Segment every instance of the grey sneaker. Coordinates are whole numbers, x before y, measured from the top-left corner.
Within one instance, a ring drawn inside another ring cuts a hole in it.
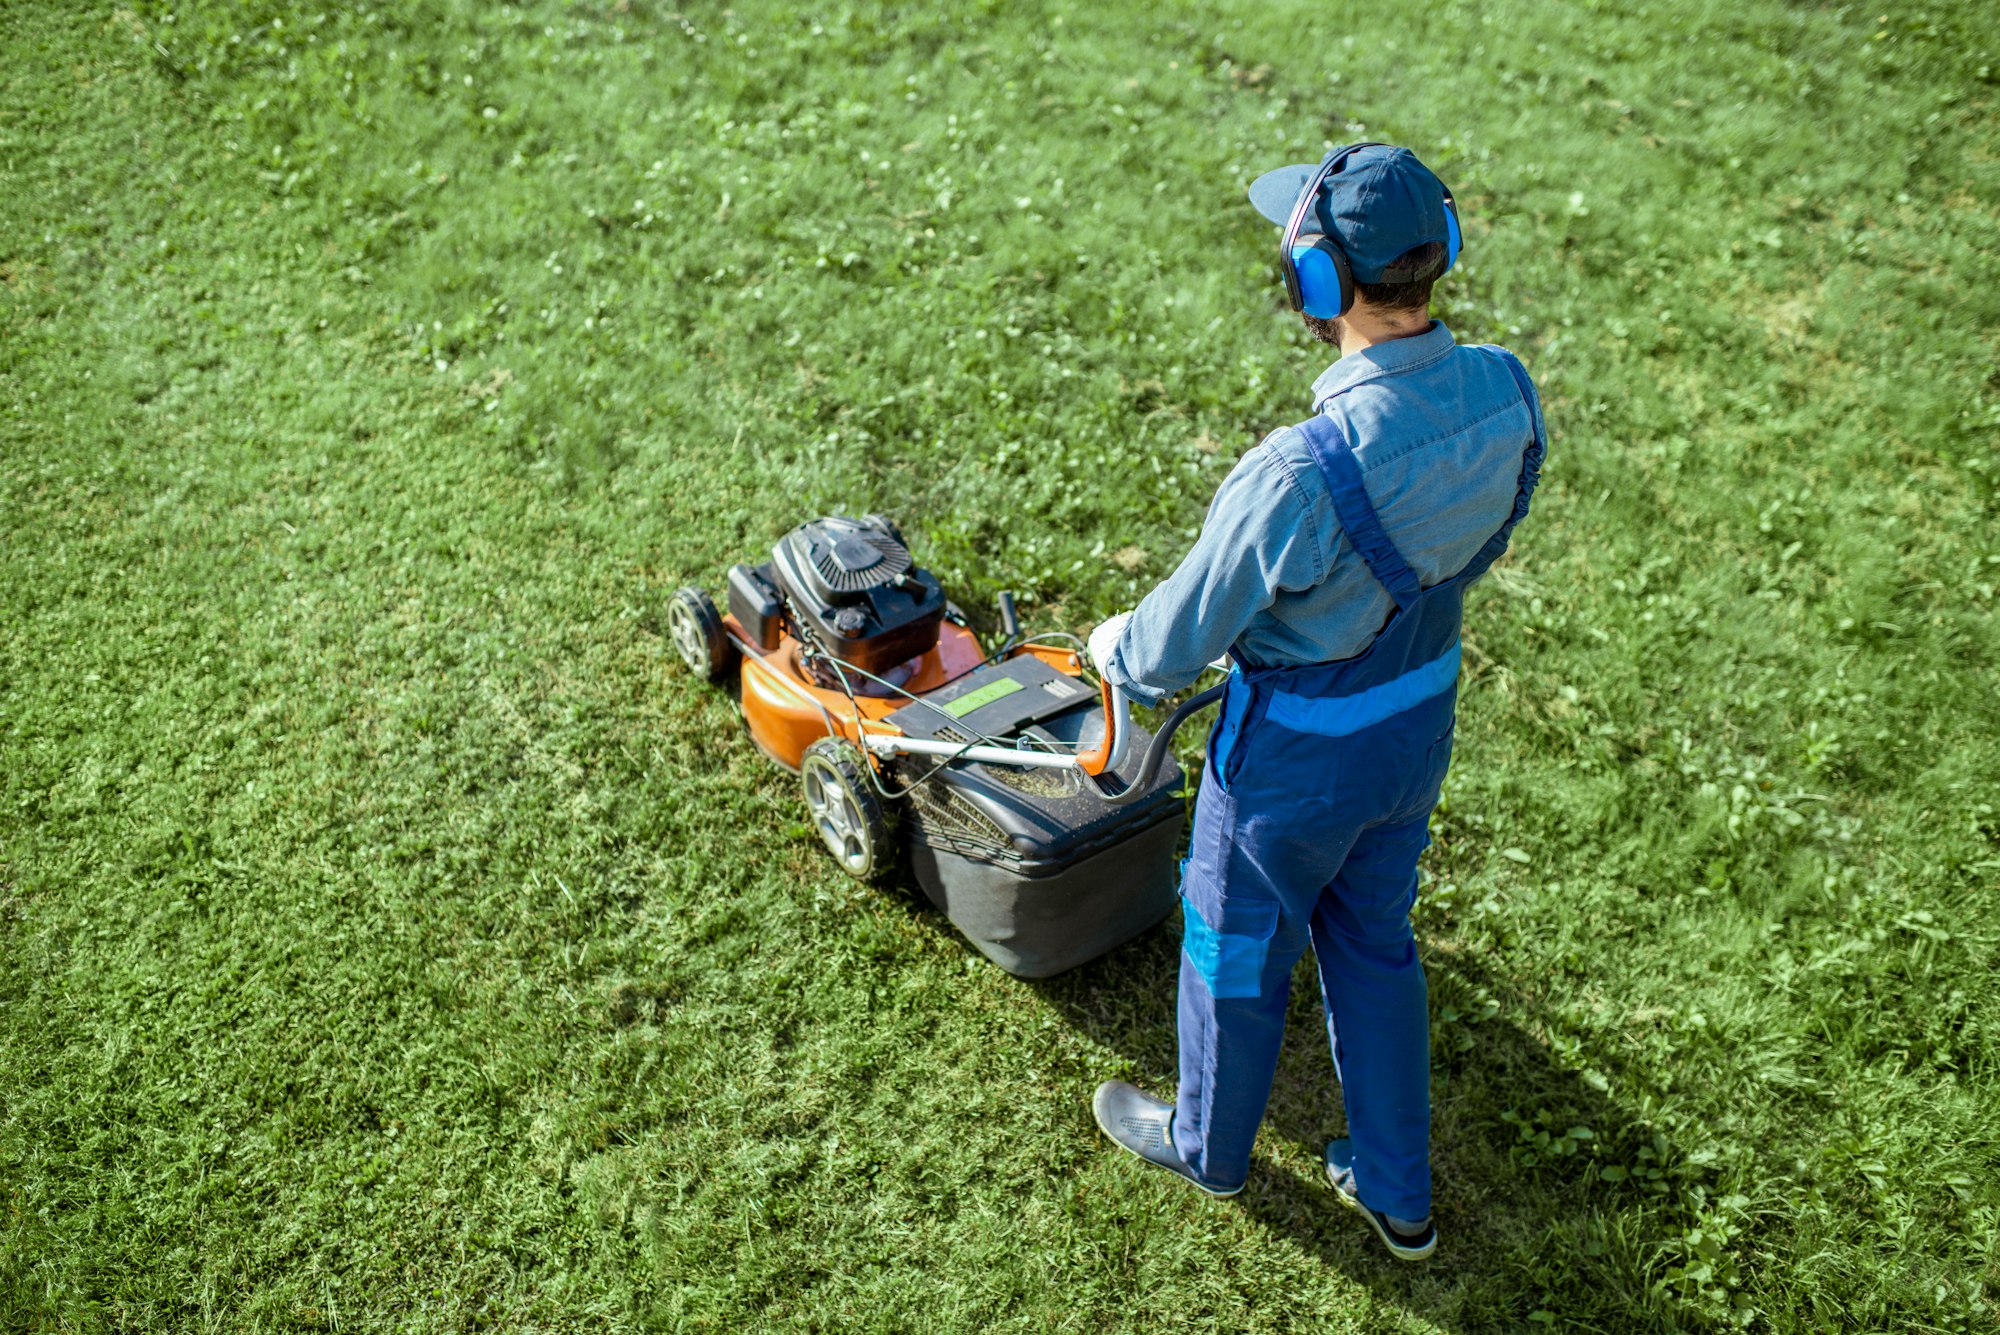
[[[1343,1138],[1328,1142],[1324,1150],[1324,1162],[1330,1179],[1340,1200],[1363,1214],[1394,1257],[1407,1261],[1419,1261],[1430,1257],[1436,1249],[1437,1231],[1431,1216],[1419,1221],[1402,1220],[1372,1209],[1360,1200],[1354,1178],[1352,1145],[1350,1139]]]
[[[1173,1172],[1214,1197],[1231,1197],[1243,1191],[1244,1183],[1228,1189],[1213,1188],[1196,1177],[1174,1148],[1170,1134],[1174,1106],[1147,1094],[1125,1081],[1107,1081],[1100,1085],[1093,1098],[1093,1114],[1098,1125],[1110,1139],[1139,1158]]]

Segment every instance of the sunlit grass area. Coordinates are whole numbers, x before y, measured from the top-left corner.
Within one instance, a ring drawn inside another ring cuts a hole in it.
[[[112,10],[11,3],[0,26],[0,1327],[33,1330],[1991,1330],[1995,1319],[2000,1031],[2000,633],[2000,250],[2000,25],[1985,4],[1862,11],[1769,3],[827,7],[434,3],[329,10],[199,0]],[[1418,912],[1432,982],[1440,1252],[1426,1267],[1397,1266],[1327,1192],[1317,1151],[1343,1124],[1310,986],[1298,989],[1277,1091],[1244,1197],[1211,1202],[1107,1147],[1087,1111],[1100,1078],[1171,1089],[1177,920],[1074,974],[1030,984],[979,959],[902,875],[870,888],[843,879],[803,823],[794,781],[759,758],[727,697],[675,670],[663,604],[822,512],[886,511],[975,618],[1012,588],[1031,627],[1079,630],[1134,601],[1179,559],[1220,477],[1267,430],[1303,418],[1323,355],[1284,309],[1247,180],[1357,136],[1410,143],[1456,190],[1469,239],[1437,312],[1461,338],[1514,346],[1540,381],[1554,442],[1533,515],[1471,605],[1457,754]]]

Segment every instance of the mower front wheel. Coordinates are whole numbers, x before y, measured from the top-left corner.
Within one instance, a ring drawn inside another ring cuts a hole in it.
[[[709,595],[697,587],[683,587],[673,595],[666,612],[667,629],[674,648],[690,672],[715,684],[724,681],[736,665],[736,650],[727,637],[720,614]]]
[[[800,768],[802,790],[812,825],[842,870],[857,880],[866,881],[888,863],[890,855],[888,829],[881,802],[869,782],[866,759],[851,743],[837,737],[824,737],[807,746]]]

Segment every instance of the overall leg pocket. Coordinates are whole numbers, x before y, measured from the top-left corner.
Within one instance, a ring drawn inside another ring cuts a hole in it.
[[[1205,772],[1214,776],[1218,788],[1225,793],[1229,792],[1241,767],[1245,726],[1253,701],[1253,693],[1240,672],[1231,672],[1217,720],[1209,735],[1205,749]]]
[[[1434,787],[1442,781],[1448,769],[1452,754],[1455,731],[1455,718],[1429,747],[1426,763],[1429,779]]]
[[[1451,762],[1455,729],[1454,718],[1430,746],[1425,758],[1425,768],[1417,788],[1423,799],[1419,804],[1426,813],[1437,804]]]
[[[1210,898],[1217,896],[1226,879],[1237,834],[1236,825],[1237,815],[1235,799],[1221,785],[1211,765],[1204,768],[1197,796],[1187,858],[1183,862],[1183,889],[1185,893],[1190,875],[1218,889],[1209,891]]]
[[[1183,894],[1184,952],[1216,1000],[1262,996],[1264,969],[1279,920],[1279,904],[1268,900],[1221,900],[1205,912],[1193,897]]]

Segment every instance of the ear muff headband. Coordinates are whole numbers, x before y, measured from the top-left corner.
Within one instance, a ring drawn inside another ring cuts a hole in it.
[[[1346,255],[1327,232],[1302,243],[1298,235],[1328,178],[1337,173],[1346,158],[1362,149],[1384,145],[1363,142],[1341,147],[1327,154],[1297,200],[1281,238],[1280,268],[1291,307],[1315,318],[1334,318],[1345,315],[1353,304],[1356,287]],[[1463,235],[1453,195],[1441,182],[1446,218],[1446,263],[1441,273],[1450,271],[1463,249]]]
[[[1335,318],[1345,314],[1353,303],[1354,285],[1347,257],[1327,233],[1321,233],[1312,242],[1301,244],[1299,237],[1303,223],[1315,205],[1327,179],[1334,174],[1348,157],[1366,147],[1383,146],[1375,143],[1356,143],[1329,151],[1297,198],[1280,241],[1280,268],[1291,307],[1318,318]]]

